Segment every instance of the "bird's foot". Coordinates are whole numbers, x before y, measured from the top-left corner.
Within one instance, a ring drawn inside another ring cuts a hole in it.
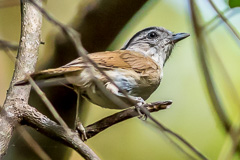
[[[141,97],[137,97],[137,101],[139,102],[135,105],[135,108],[139,115],[138,118],[144,121],[147,120],[147,116],[144,112],[143,114],[141,110],[142,105],[146,104],[146,103]]]
[[[80,137],[83,141],[87,141],[88,137],[87,139],[86,131],[83,125],[79,120],[76,124],[76,129],[80,135]]]

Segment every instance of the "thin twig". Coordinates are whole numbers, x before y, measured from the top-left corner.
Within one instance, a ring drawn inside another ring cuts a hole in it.
[[[225,22],[222,21],[220,19],[218,22],[214,23],[218,18],[219,20],[219,16],[217,14],[216,16],[201,27],[203,31],[210,32],[217,28],[218,25]],[[226,16],[228,19],[233,17],[234,16],[239,13],[237,10],[235,10],[227,8],[228,9],[226,9],[221,13],[225,15],[226,13]],[[227,15],[228,13],[227,12],[229,11],[230,9],[230,11],[229,15]]]
[[[41,147],[32,137],[26,130],[25,128],[19,127],[17,128],[18,132],[30,147],[42,160],[51,160],[51,159],[48,155]]]
[[[16,59],[14,54],[11,49],[7,48],[2,49],[4,50],[4,51],[12,62],[14,63]]]
[[[238,39],[239,40],[240,40],[240,36],[238,32],[235,28],[236,27],[232,26],[231,22],[230,24],[229,22],[225,16],[221,14],[221,13],[214,3],[213,4],[212,0],[208,0],[211,5],[215,11],[216,11],[218,15],[224,22],[229,28]]]
[[[139,116],[139,115],[135,110],[134,108],[129,108],[125,110],[114,114],[94,123],[90,125],[85,128],[88,139],[89,138],[110,127],[115,124],[123,121],[133,117]],[[190,159],[195,159],[180,146],[175,142],[166,134],[167,132],[178,138],[180,141],[184,141],[188,146],[191,150],[192,147],[193,149],[198,156],[202,159],[206,160],[207,158],[198,151],[180,136],[170,130],[159,123],[162,127],[160,128],[162,132],[166,139],[168,139],[171,144],[172,144],[180,151]],[[141,106],[147,110],[143,112],[155,112],[164,109],[168,108],[168,106],[172,104],[172,101],[162,101],[164,102],[158,101],[160,102],[156,102],[148,104]],[[157,129],[159,129],[159,124],[158,127]]]
[[[222,148],[220,153],[218,157],[218,160],[228,160],[232,159],[233,156],[239,146],[240,138],[240,127],[239,123],[240,119],[240,115],[239,114],[232,124],[231,128],[227,135],[225,139],[225,141]],[[230,146],[229,148],[229,144],[230,142]]]
[[[18,49],[18,45],[16,44],[14,44],[8,41],[2,40],[0,40],[0,49],[9,48],[7,49],[16,50]]]
[[[203,25],[201,28],[201,30],[204,30],[205,29],[220,17],[217,15]],[[226,8],[226,9],[222,11],[222,14],[224,14],[232,9],[228,8],[230,7]]]
[[[166,127],[162,124],[157,121],[156,119],[152,118],[153,117],[148,115],[150,115],[150,112],[143,107],[141,107],[141,111],[144,110],[146,111],[143,113],[147,113],[147,115],[149,118],[150,119],[159,126],[160,129],[170,134],[175,137],[179,140],[184,144],[192,151],[200,158],[204,160],[207,160],[207,158],[193,146],[182,137],[176,133],[172,131]]]
[[[44,92],[41,91],[41,90],[37,85],[33,79],[29,76],[29,82],[32,86],[36,92],[41,98],[48,108],[51,113],[54,117],[60,124],[60,126],[61,124],[66,131],[67,131],[69,127],[67,125],[61,117],[57,112],[53,105],[51,103],[46,96]]]
[[[193,28],[196,36],[196,46],[199,59],[198,57],[201,67],[202,71],[203,71],[205,83],[213,107],[216,112],[219,119],[222,123],[226,131],[228,131],[230,128],[230,121],[227,115],[226,114],[224,107],[222,104],[221,100],[218,95],[215,86],[215,84],[210,74],[210,72],[208,66],[205,52],[202,46],[204,45],[205,47],[202,35],[202,31],[199,24],[198,19],[201,17],[197,16],[197,14],[195,8],[194,2],[193,0],[189,0],[190,6],[190,10],[192,21]]]
[[[239,110],[240,108],[240,99],[238,95],[238,90],[237,92],[236,88],[233,83],[232,79],[230,77],[229,73],[226,68],[222,60],[219,55],[218,55],[216,50],[211,40],[212,39],[208,39],[208,43],[203,39],[206,42],[204,43],[209,45],[208,46],[211,50],[212,51],[208,53],[214,54],[213,55],[215,61],[218,65],[220,69],[218,70],[221,70],[222,74],[221,73],[223,80],[224,78],[225,83],[227,86],[227,88],[232,92],[229,92],[229,93],[234,100],[232,100],[236,103],[236,107],[237,105]]]
[[[15,6],[20,4],[18,0],[1,0],[0,3],[0,9],[10,7]]]

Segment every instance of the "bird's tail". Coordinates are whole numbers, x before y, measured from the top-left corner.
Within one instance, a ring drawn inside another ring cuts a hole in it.
[[[59,67],[61,68],[49,69],[45,70],[31,74],[32,75],[28,75],[35,81],[38,81],[51,79],[64,78],[65,74],[66,74],[74,72],[79,71],[79,68],[72,68],[74,67],[69,68]],[[17,86],[29,84],[29,77],[26,77],[26,78],[22,80],[15,83],[14,85]]]

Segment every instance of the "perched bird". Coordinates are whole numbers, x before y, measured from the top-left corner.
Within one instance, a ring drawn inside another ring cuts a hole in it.
[[[68,83],[73,85],[78,88],[80,95],[86,98],[91,102],[105,108],[118,109],[120,108],[118,103],[111,98],[99,88],[94,79],[101,83],[104,88],[114,95],[122,100],[126,105],[121,107],[127,108],[133,105],[131,104],[121,90],[128,94],[136,103],[146,100],[158,87],[163,76],[163,68],[170,55],[175,44],[179,41],[189,36],[187,33],[179,33],[175,34],[162,27],[148,27],[136,33],[120,50],[100,52],[92,53],[88,54],[89,58],[95,62],[98,66],[108,77],[112,79],[112,82],[97,69],[92,67],[89,69],[90,64],[85,62],[82,56],[65,65],[58,68],[44,70],[30,75],[35,80],[46,80],[60,78],[64,77]],[[28,83],[28,78],[18,82],[17,85],[22,85]]]

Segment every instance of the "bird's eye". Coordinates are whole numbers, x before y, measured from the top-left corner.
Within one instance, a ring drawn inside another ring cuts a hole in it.
[[[150,39],[156,38],[158,36],[156,32],[150,32],[147,37]]]

